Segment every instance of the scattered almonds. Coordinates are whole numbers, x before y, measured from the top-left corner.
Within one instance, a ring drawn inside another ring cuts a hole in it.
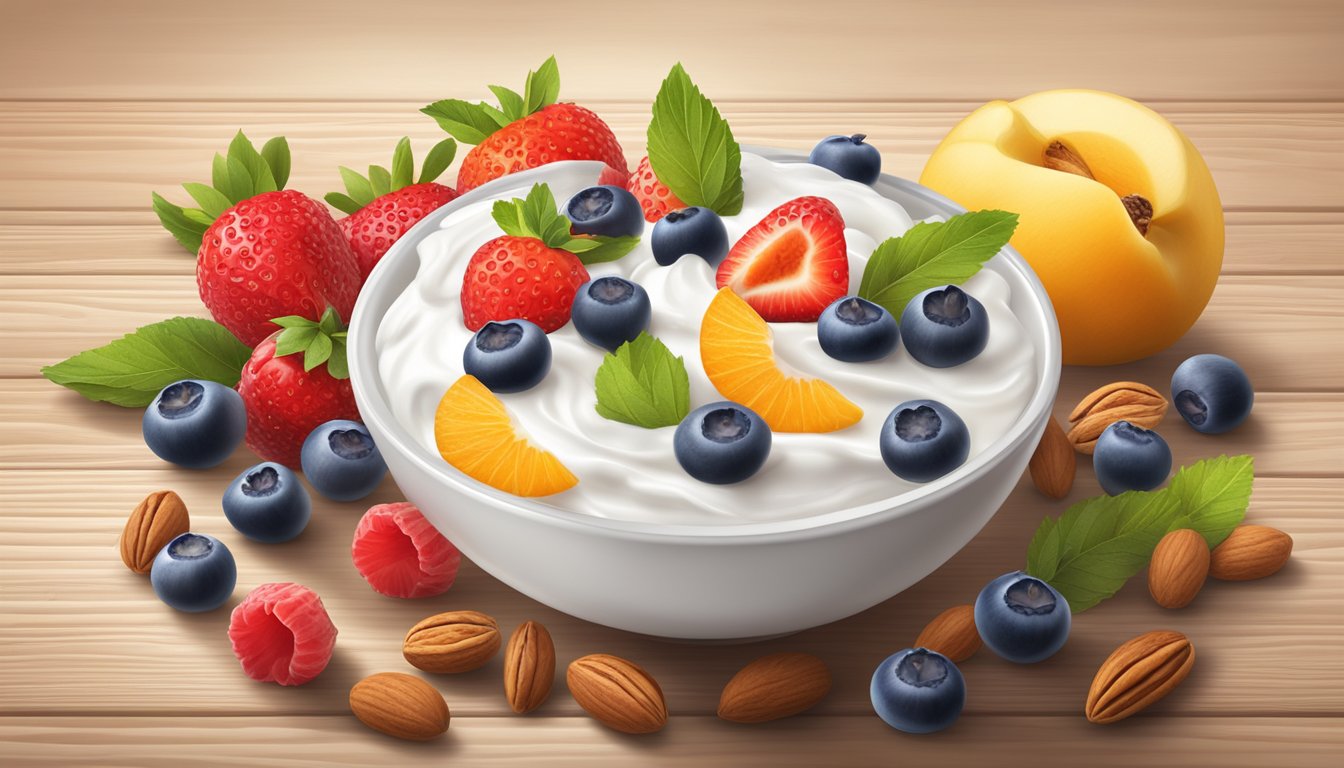
[[[1294,542],[1289,535],[1275,528],[1259,525],[1241,525],[1234,529],[1228,537],[1214,549],[1211,555],[1210,573],[1215,579],[1233,581],[1253,580],[1269,576],[1277,572],[1288,562]]]
[[[1079,453],[1091,454],[1101,433],[1114,422],[1124,420],[1146,429],[1154,429],[1162,419],[1168,407],[1168,401],[1157,390],[1138,382],[1116,382],[1099,388],[1083,398],[1069,416],[1071,427],[1067,435],[1068,440]]]
[[[611,729],[630,734],[643,734],[657,732],[666,725],[668,715],[664,696],[658,683],[642,668],[630,661],[607,654],[592,654],[573,661],[567,669],[567,684],[574,699],[591,716]]]
[[[125,565],[136,574],[148,574],[158,552],[178,535],[188,532],[190,528],[188,511],[182,499],[172,490],[160,490],[152,493],[145,497],[133,511],[127,521],[120,539],[120,554]]]
[[[403,642],[403,655],[410,664],[422,670],[435,673],[460,673],[474,670],[483,666],[493,658],[501,646],[501,638],[497,623],[492,617],[475,611],[454,611],[439,614],[426,618],[410,629]]]
[[[420,678],[407,674],[386,672],[369,676],[358,682],[349,693],[349,705],[353,714],[369,728],[397,738],[421,741],[431,739],[446,732],[450,721],[450,713],[445,701],[435,688]]]
[[[1179,529],[1166,534],[1155,547],[1149,564],[1148,583],[1150,594],[1161,607],[1173,609],[1181,608],[1191,603],[1201,590],[1209,573],[1211,556],[1207,542],[1202,535],[1192,529]]]
[[[722,692],[717,714],[722,719],[738,723],[760,723],[780,719],[804,712],[819,703],[830,691],[832,679],[829,669],[822,660],[810,654],[785,652],[768,655],[755,660],[744,667],[729,681]]]
[[[534,621],[527,621],[516,629],[511,636],[505,653],[504,670],[504,688],[507,701],[514,712],[522,714],[535,710],[547,700],[552,688],[555,672],[555,652],[552,637],[543,625]]]
[[[971,603],[952,607],[939,614],[921,631],[913,647],[924,648],[940,653],[955,663],[959,663],[973,656],[983,644],[974,621],[974,607]]]
[[[1194,647],[1184,635],[1175,631],[1157,630],[1138,636],[1121,645],[1104,661],[1093,680],[1085,706],[1085,715],[1089,721],[1101,724],[1113,723],[1136,714],[1164,697],[1189,675],[1195,659]]]
[[[1040,492],[1053,499],[1061,499],[1068,495],[1073,485],[1076,469],[1076,453],[1064,431],[1056,419],[1052,417],[1047,423],[1043,435],[1030,460],[1029,472],[1034,484]]]

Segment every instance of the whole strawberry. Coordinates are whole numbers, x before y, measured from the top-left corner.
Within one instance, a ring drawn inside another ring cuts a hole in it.
[[[555,198],[546,184],[536,184],[525,199],[496,202],[492,215],[505,234],[487,242],[474,253],[466,267],[460,301],[465,325],[474,331],[491,321],[527,319],[547,333],[557,330],[569,321],[573,301],[578,288],[590,279],[584,264],[618,260],[636,246],[639,237],[574,236],[570,232],[570,221],[558,211]]]
[[[454,139],[445,139],[430,150],[418,180],[413,179],[414,163],[409,138],[403,137],[396,146],[391,169],[370,165],[367,178],[346,167],[339,168],[348,193],[330,193],[324,197],[330,205],[350,215],[337,222],[354,253],[360,269],[361,281],[366,278],[392,244],[428,214],[459,196],[452,188],[434,181],[452,162],[456,149]]]
[[[595,160],[603,162],[627,178],[628,172],[624,154],[610,127],[591,111],[570,103],[557,103],[561,78],[555,60],[552,56],[537,71],[529,73],[523,95],[502,86],[489,86],[499,100],[499,107],[453,99],[434,102],[420,110],[436,120],[443,129],[462,143],[476,145],[463,160],[457,179],[457,192],[464,194],[473,188],[504,175],[563,160]]]
[[[283,329],[259,342],[243,369],[237,388],[244,402],[247,414],[246,443],[260,458],[299,469],[302,444],[315,427],[334,419],[358,420],[359,416],[348,375],[344,328],[336,311],[329,307],[318,322],[299,316],[282,317],[272,321]]]
[[[201,299],[215,319],[248,346],[254,346],[272,332],[271,318],[296,314],[316,321],[327,306],[333,306],[346,317],[351,312],[361,284],[358,264],[345,238],[324,206],[301,193],[281,189],[288,178],[290,161],[287,143],[282,137],[270,140],[259,153],[240,131],[231,144],[227,156],[215,155],[212,185],[190,183],[182,185],[201,208],[184,210],[154,193],[152,206],[163,224],[183,246],[197,253],[197,281]]]

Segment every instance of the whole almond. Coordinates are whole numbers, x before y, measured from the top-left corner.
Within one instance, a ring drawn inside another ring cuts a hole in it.
[[[452,611],[431,616],[414,625],[406,635],[403,645],[403,655],[411,665],[428,672],[439,673],[459,673],[475,670],[485,665],[499,651],[501,639],[497,623],[492,617],[475,611]]]
[[[1112,723],[1134,715],[1164,697],[1189,675],[1195,660],[1194,647],[1184,635],[1175,631],[1157,630],[1138,636],[1121,645],[1103,662],[1092,683],[1085,706],[1085,715],[1089,721],[1101,724]]]
[[[160,490],[147,495],[132,512],[124,527],[119,543],[121,559],[130,570],[138,574],[148,574],[158,552],[174,538],[190,529],[188,511],[182,499],[172,490]]]
[[[1162,607],[1171,609],[1182,608],[1191,603],[1201,590],[1209,574],[1211,557],[1207,542],[1202,535],[1192,529],[1179,529],[1168,533],[1161,539],[1153,551],[1148,570],[1148,585],[1151,596]]]
[[[1137,382],[1116,382],[1099,388],[1083,398],[1069,416],[1071,427],[1066,437],[1077,451],[1086,454],[1092,454],[1097,440],[1107,427],[1116,421],[1125,420],[1137,426],[1147,429],[1154,429],[1162,419],[1168,407],[1168,401],[1156,389]]]
[[[1259,525],[1241,525],[1234,529],[1228,537],[1214,549],[1211,555],[1210,574],[1216,579],[1234,581],[1252,580],[1267,577],[1277,572],[1288,562],[1293,546],[1293,540],[1289,535],[1275,528]]]
[[[1050,498],[1061,499],[1068,495],[1073,485],[1076,469],[1076,453],[1064,431],[1056,419],[1052,417],[1048,421],[1044,432],[1030,460],[1028,467],[1030,475],[1037,489]]]
[[[545,702],[551,691],[555,674],[555,652],[552,637],[543,625],[534,621],[527,621],[516,629],[512,634],[505,652],[504,671],[504,687],[507,700],[512,710],[518,714],[534,711]]]
[[[973,656],[983,644],[974,622],[974,605],[966,604],[952,607],[942,612],[926,625],[917,638],[913,647],[926,649],[938,652],[954,662],[959,663]]]
[[[349,705],[353,714],[369,728],[397,738],[421,741],[431,739],[447,731],[450,720],[450,713],[445,701],[436,689],[420,678],[407,674],[386,672],[372,675],[356,683],[349,693]]]
[[[815,656],[803,653],[785,652],[761,657],[745,666],[731,678],[722,692],[717,714],[724,720],[740,723],[760,723],[775,720],[804,712],[817,704],[829,693],[832,683],[831,673],[824,662]]]
[[[642,668],[630,661],[607,654],[592,654],[575,660],[568,666],[566,678],[569,689],[576,702],[595,719],[614,730],[630,734],[656,733],[666,725],[668,714],[662,690],[654,679]]]

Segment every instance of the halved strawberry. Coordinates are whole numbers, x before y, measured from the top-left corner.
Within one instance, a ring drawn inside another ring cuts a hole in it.
[[[717,287],[729,287],[766,320],[772,322],[814,322],[829,304],[847,294],[849,289],[849,265],[842,217],[835,205],[825,198],[809,196],[789,200],[769,213],[737,242],[717,271]]]

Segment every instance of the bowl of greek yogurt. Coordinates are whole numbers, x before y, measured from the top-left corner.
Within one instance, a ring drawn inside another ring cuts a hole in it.
[[[901,346],[881,361],[842,364],[820,350],[814,323],[772,323],[778,364],[797,375],[826,379],[865,412],[859,423],[836,433],[777,433],[765,466],[745,482],[720,486],[692,480],[674,459],[671,428],[651,430],[608,420],[596,413],[593,379],[607,352],[584,341],[570,324],[550,334],[554,363],[544,382],[528,391],[500,396],[519,425],[582,480],[571,489],[539,499],[519,498],[477,482],[447,464],[436,449],[433,414],[446,388],[463,374],[462,351],[473,335],[463,323],[459,297],[467,261],[479,246],[499,234],[490,212],[494,202],[525,196],[534,183],[546,183],[560,202],[597,181],[600,163],[560,162],[497,179],[440,208],[394,245],[367,281],[352,318],[349,341],[352,382],[360,410],[402,492],[475,563],[517,590],[576,617],[641,634],[692,640],[748,639],[789,633],[843,618],[890,598],[929,574],[964,546],[989,520],[1017,482],[1050,415],[1060,375],[1060,336],[1046,292],[1022,258],[1006,247],[961,287],[984,305],[992,328],[984,352],[965,364],[941,369],[918,365]],[[843,214],[853,290],[875,245],[922,220],[960,214],[957,205],[912,182],[884,175],[872,186],[845,180],[794,152],[744,147],[742,166],[746,201],[740,214],[723,219],[732,243],[781,202],[809,194],[828,198]],[[692,255],[663,268],[653,258],[645,241],[618,261],[588,266],[590,276],[620,275],[646,288],[654,310],[649,331],[685,361],[693,407],[721,399],[700,364],[699,323],[717,290],[712,266]],[[877,449],[882,422],[897,403],[933,397],[959,413],[971,432],[970,456],[960,468],[928,484],[906,482],[887,469]]]

